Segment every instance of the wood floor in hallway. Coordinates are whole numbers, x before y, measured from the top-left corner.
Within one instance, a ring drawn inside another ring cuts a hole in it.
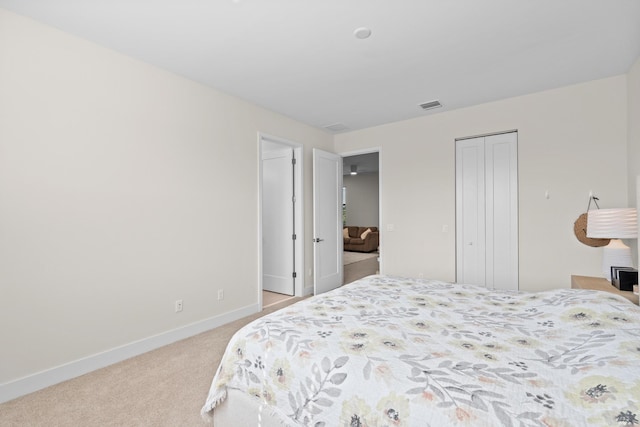
[[[344,266],[344,277],[343,284],[346,284],[367,276],[379,273],[379,264],[378,257],[368,259],[348,264]]]
[[[263,306],[263,309],[279,303],[294,297],[292,296],[286,295],[268,291],[263,291],[263,298],[262,302]]]

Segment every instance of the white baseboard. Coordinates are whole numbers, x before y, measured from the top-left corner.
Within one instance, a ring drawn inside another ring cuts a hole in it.
[[[217,316],[197,322],[137,341],[80,359],[9,382],[0,384],[0,404],[47,387],[113,364],[161,347],[215,328],[258,312],[260,307],[257,303]]]

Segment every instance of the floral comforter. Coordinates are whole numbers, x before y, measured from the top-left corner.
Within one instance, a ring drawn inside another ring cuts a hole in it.
[[[640,425],[640,308],[614,294],[583,290],[560,290],[537,293],[513,293],[492,291],[481,287],[381,276],[371,276],[330,292],[302,301],[254,321],[233,335],[214,380],[202,414],[207,414],[223,403],[229,387],[251,394],[282,420],[283,425],[327,426],[631,426]]]

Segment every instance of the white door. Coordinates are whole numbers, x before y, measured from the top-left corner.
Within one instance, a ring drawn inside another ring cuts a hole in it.
[[[461,283],[477,284],[496,289],[518,290],[518,222],[517,143],[517,132],[502,134],[456,141],[456,247],[457,281]]]
[[[456,141],[456,239],[457,261],[457,281],[461,283],[485,285],[485,228],[484,191],[485,185],[484,146],[475,139]]]
[[[262,200],[263,274],[263,289],[269,291],[290,295],[294,295],[295,279],[293,273],[295,269],[294,248],[294,196],[293,149],[286,148],[280,150],[263,153],[262,170],[262,186],[263,196]]]
[[[486,279],[487,285],[495,289],[518,290],[518,197],[517,164],[517,133],[513,132],[486,137],[484,142],[485,154],[485,188],[486,244]]]
[[[314,294],[324,293],[341,285],[343,273],[342,258],[342,245],[341,197],[342,179],[342,158],[338,155],[320,150],[314,148],[313,153],[313,215],[314,237]]]

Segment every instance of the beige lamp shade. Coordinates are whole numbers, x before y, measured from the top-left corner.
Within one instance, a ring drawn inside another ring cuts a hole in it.
[[[637,210],[634,208],[617,208],[615,209],[596,209],[588,211],[587,224],[587,237],[591,238],[620,239],[636,239],[638,236]]]

